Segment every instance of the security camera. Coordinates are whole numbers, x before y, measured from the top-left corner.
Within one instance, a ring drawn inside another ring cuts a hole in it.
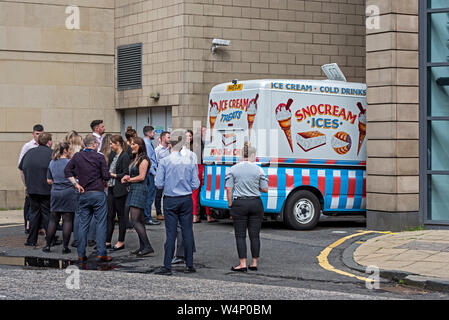
[[[211,50],[215,55],[217,49],[220,47],[225,46],[229,46],[230,44],[230,40],[216,39],[215,37],[212,41],[212,45]]]
[[[229,46],[230,44],[230,40],[216,39],[215,37],[212,41],[212,44],[218,46]]]

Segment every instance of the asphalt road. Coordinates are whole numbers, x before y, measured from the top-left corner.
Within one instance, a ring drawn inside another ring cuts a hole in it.
[[[213,224],[203,223],[194,225],[196,250],[194,258],[197,274],[183,274],[183,266],[175,266],[173,277],[159,276],[150,273],[155,268],[162,265],[165,230],[163,225],[147,227],[148,235],[156,252],[151,257],[137,258],[128,254],[137,244],[137,235],[133,232],[127,232],[126,250],[111,254],[115,260],[106,267],[115,270],[97,271],[105,264],[95,265],[95,251],[89,247],[90,258],[87,271],[82,269],[79,274],[79,289],[68,289],[66,283],[72,274],[65,273],[68,270],[1,265],[6,261],[5,256],[38,257],[57,259],[77,259],[76,249],[69,255],[61,255],[61,246],[55,247],[52,253],[42,253],[41,248],[31,249],[18,245],[26,240],[22,227],[0,228],[0,299],[165,299],[220,300],[224,299],[267,300],[309,300],[352,299],[365,300],[388,299],[448,299],[448,295],[436,292],[427,292],[399,286],[394,283],[382,282],[379,289],[368,289],[363,281],[323,269],[319,264],[317,257],[325,248],[339,239],[365,229],[365,219],[329,218],[319,223],[316,229],[309,231],[299,231],[289,230],[280,222],[264,222],[261,237],[262,244],[259,271],[245,274],[230,272],[231,266],[238,264],[232,221],[226,219]],[[328,262],[335,268],[354,274],[342,261],[343,250],[359,238],[354,238],[331,250]],[[356,274],[367,278],[369,274]],[[43,236],[39,241],[43,244]]]

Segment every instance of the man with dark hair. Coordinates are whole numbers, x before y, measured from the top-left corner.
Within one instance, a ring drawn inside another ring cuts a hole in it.
[[[79,216],[79,242],[77,247],[79,263],[87,261],[86,252],[87,232],[93,217],[96,223],[96,235],[97,253],[98,259],[105,262],[109,262],[113,259],[107,255],[106,243],[107,215],[107,207],[106,196],[104,192],[105,182],[111,178],[106,161],[104,156],[96,151],[98,147],[98,141],[94,135],[89,134],[84,138],[85,149],[75,154],[66,167],[64,171],[65,175],[80,193],[79,208],[77,213]]]
[[[33,139],[28,142],[24,144],[21,150],[18,161],[18,165],[20,165],[20,163],[23,157],[30,149],[35,148],[39,145],[38,142],[38,137],[44,130],[43,126],[41,124],[37,124],[33,126],[33,130],[32,133]],[[29,216],[30,204],[30,200],[28,196],[28,194],[25,190],[25,196],[26,194],[24,205],[24,216],[25,232],[29,234]]]
[[[157,161],[155,151],[151,140],[154,140],[155,135],[155,131],[154,127],[150,126],[146,126],[143,128],[144,140],[147,154],[150,160],[151,165],[148,171],[149,182],[148,189],[148,194],[147,205],[144,210],[144,214],[145,224],[150,225],[158,225],[162,222],[158,221],[153,221],[151,213],[151,209],[153,202],[155,198],[156,190],[154,182],[157,166]]]
[[[104,123],[103,125],[103,120],[95,120],[91,122],[90,126],[92,130],[92,135],[93,135],[97,138],[98,142],[98,147],[97,151],[99,151],[101,149],[102,145],[102,135],[104,134],[105,130]]]
[[[30,228],[29,235],[24,245],[36,247],[38,238],[39,228],[42,222],[45,231],[47,230],[49,214],[50,214],[50,198],[51,188],[47,181],[47,170],[51,160],[52,152],[51,148],[52,144],[52,136],[50,133],[40,132],[37,139],[38,146],[31,149],[22,157],[19,166],[19,170],[21,170],[21,177],[27,191],[30,201],[30,210],[29,214]]]

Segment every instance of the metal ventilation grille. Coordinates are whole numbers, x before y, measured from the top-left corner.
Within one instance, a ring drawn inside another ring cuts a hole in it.
[[[142,43],[120,46],[116,49],[118,50],[117,57],[117,89],[122,90],[137,89],[142,88]]]

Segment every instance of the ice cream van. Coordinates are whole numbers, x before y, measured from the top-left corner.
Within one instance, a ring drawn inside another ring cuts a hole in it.
[[[314,228],[322,215],[358,214],[366,212],[366,84],[327,80],[266,80],[235,81],[217,85],[210,91],[206,139],[203,157],[205,166],[204,183],[200,196],[202,206],[223,209],[228,209],[225,187],[225,176],[232,165],[242,160],[241,151],[245,140],[257,149],[256,163],[262,167],[269,180],[269,193],[262,193],[265,214],[284,221],[289,227],[299,230]]]

